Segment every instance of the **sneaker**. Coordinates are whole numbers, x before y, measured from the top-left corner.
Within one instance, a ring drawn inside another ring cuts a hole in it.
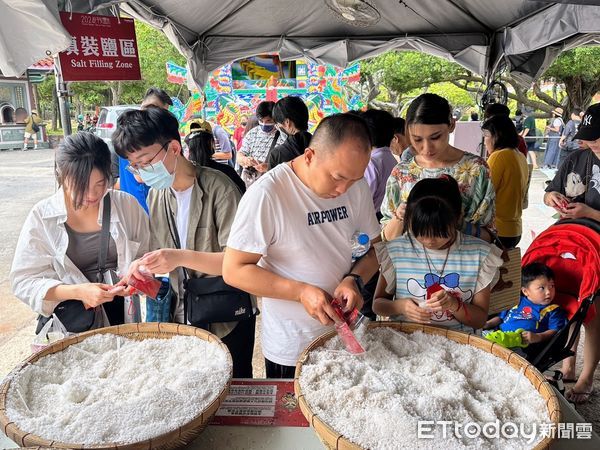
[[[34,145],[34,149],[38,149],[38,145],[36,145],[38,144]]]

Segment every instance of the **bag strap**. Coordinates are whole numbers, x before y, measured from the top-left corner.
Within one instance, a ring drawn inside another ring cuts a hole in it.
[[[109,244],[110,232],[110,224],[111,206],[110,195],[108,192],[103,199],[103,205],[102,226],[101,230],[99,251],[98,260],[98,273],[97,277],[99,283],[103,282],[103,274],[105,270]]]
[[[268,152],[267,153],[265,160],[265,163],[268,163],[271,153],[275,146],[280,136],[280,132],[281,131],[277,130],[272,141]]]
[[[167,222],[170,234],[173,241],[175,245],[176,249],[181,249],[181,244],[175,219],[173,212],[167,199],[168,192],[165,192],[163,198],[165,206],[165,211],[167,218]],[[186,268],[182,267],[183,272],[185,281],[190,278],[190,277]]]

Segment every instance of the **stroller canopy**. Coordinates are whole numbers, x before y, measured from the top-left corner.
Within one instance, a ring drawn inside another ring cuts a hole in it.
[[[589,221],[578,221],[578,223],[560,222],[541,233],[533,242],[521,260],[523,266],[535,262],[544,263],[552,269],[555,275],[556,297],[555,301],[572,317],[577,310],[581,301],[596,294],[600,289],[600,224]],[[590,320],[597,312],[593,306],[589,311],[586,320]]]

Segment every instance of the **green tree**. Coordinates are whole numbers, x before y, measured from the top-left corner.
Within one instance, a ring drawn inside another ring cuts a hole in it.
[[[600,91],[600,66],[597,61],[600,61],[600,47],[579,47],[561,54],[547,70],[542,77],[564,85],[566,93],[566,101],[564,105],[566,117],[569,117],[571,112],[574,107],[584,108],[590,104],[594,95]]]

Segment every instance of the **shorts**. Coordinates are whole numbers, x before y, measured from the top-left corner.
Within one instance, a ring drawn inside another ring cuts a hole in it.
[[[24,134],[24,138],[26,139],[33,138],[37,138],[37,133],[31,133],[25,132]]]

